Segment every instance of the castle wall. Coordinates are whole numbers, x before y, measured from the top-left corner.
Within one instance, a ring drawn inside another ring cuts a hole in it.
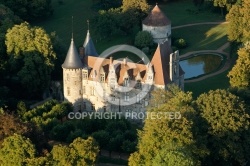
[[[82,104],[82,84],[81,69],[64,69],[63,67],[63,71],[64,95],[64,100],[69,102],[73,103],[74,108],[74,112],[75,111],[81,110]]]
[[[163,26],[156,27],[144,25],[143,23],[142,28],[142,30],[145,31],[147,31],[151,33],[153,37],[155,43],[161,43],[166,40],[166,39],[170,41],[171,44],[171,25]]]

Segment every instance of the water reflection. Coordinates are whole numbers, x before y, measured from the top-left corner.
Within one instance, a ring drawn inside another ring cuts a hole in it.
[[[204,54],[202,55],[198,55],[182,61],[180,61],[180,64],[182,68],[185,72],[185,79],[186,79],[209,73],[215,71],[220,65],[222,61],[222,56],[213,54]]]

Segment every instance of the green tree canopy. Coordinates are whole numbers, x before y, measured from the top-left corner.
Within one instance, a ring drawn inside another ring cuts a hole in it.
[[[10,63],[12,67],[12,70],[16,72],[16,75],[19,79],[23,85],[28,91],[31,96],[35,96],[37,95],[41,96],[41,94],[48,86],[50,79],[50,75],[54,65],[54,60],[56,56],[54,52],[50,37],[45,31],[44,29],[37,27],[32,27],[26,22],[16,25],[13,28],[9,29],[6,35],[6,39],[5,43],[7,47],[7,52],[10,57]]]
[[[226,17],[226,19],[229,23],[228,33],[228,37],[230,41],[243,42],[250,40],[250,26],[249,24],[250,14],[249,10],[250,6],[250,0],[243,0],[242,3],[243,4],[238,4],[238,3],[234,5],[233,6],[230,10]]]
[[[138,48],[142,48],[152,46],[153,42],[153,38],[151,34],[147,31],[139,31],[136,36],[135,39],[135,46],[140,47]]]
[[[69,146],[57,145],[54,146],[51,152],[54,163],[54,165],[56,165],[61,166],[59,165],[68,166],[73,166],[71,165],[78,166],[85,166],[94,165],[95,161],[96,163],[97,156],[99,152],[99,147],[98,147],[96,142],[95,141],[92,137],[87,137],[89,138],[85,140],[81,138],[76,138]]]
[[[9,1],[4,0],[0,0],[0,3],[5,5],[11,9],[14,13],[23,19],[26,20],[44,19],[45,18],[51,15],[53,12],[51,5],[51,0],[31,0],[33,1],[25,0],[7,0]]]
[[[15,135],[5,138],[1,148],[0,151],[0,163],[1,165],[16,166],[22,166],[26,164],[28,159],[34,158],[35,156],[36,151],[34,146],[30,140],[20,135],[16,134],[13,134]]]
[[[208,93],[200,95],[196,101],[197,106],[197,110],[200,115],[202,123],[200,123],[199,128],[204,128],[203,133],[200,133],[200,135],[205,135],[202,140],[207,143],[207,147],[210,151],[210,155],[205,162],[209,165],[214,163],[218,163],[221,165],[227,165],[232,163],[236,163],[236,165],[244,165],[244,163],[249,162],[249,142],[249,116],[246,112],[245,104],[236,96],[225,90],[217,90],[213,91],[209,91]]]
[[[135,9],[141,12],[146,13],[149,11],[150,6],[148,5],[146,0],[123,0],[122,3],[122,7],[123,11],[132,10],[130,9]]]
[[[230,85],[233,87],[237,88],[250,89],[250,42],[246,42],[243,47],[238,50],[238,58],[235,65],[229,73],[228,76],[230,79]]]
[[[154,160],[160,161],[157,156],[160,151],[164,155],[168,155],[172,152],[168,152],[166,147],[170,148],[169,145],[175,145],[171,148],[174,152],[174,154],[179,152],[179,146],[186,150],[183,151],[188,151],[188,154],[191,154],[187,160],[191,159],[193,163],[197,163],[197,158],[193,156],[198,156],[202,154],[194,154],[198,152],[197,146],[196,147],[192,131],[194,126],[191,118],[195,112],[191,104],[193,100],[191,94],[192,93],[184,93],[179,89],[178,91],[174,89],[169,91],[175,94],[170,98],[163,104],[161,106],[152,108],[147,110],[148,116],[146,120],[144,125],[143,130],[139,131],[138,150],[130,156],[129,161],[129,165],[152,165]],[[154,114],[160,116],[156,118],[149,117]],[[163,161],[166,163],[171,163],[171,161]],[[165,158],[166,160],[171,158]],[[201,151],[198,153],[202,153]]]

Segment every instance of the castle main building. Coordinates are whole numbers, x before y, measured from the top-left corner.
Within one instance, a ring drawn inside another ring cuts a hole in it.
[[[74,106],[74,111],[100,111],[104,112],[108,111],[117,112],[140,112],[145,111],[145,108],[148,104],[151,97],[151,91],[156,88],[161,88],[165,89],[167,85],[174,83],[184,90],[184,73],[179,64],[179,52],[177,51],[173,52],[170,45],[169,36],[169,27],[165,26],[167,35],[162,37],[166,40],[158,40],[160,41],[151,61],[147,64],[135,63],[128,61],[126,57],[122,61],[114,60],[111,56],[107,58],[98,56],[92,40],[88,31],[83,47],[79,48],[79,54],[76,48],[73,39],[71,39],[71,43],[65,60],[62,65],[63,71],[63,80],[64,100],[71,102]],[[157,12],[161,12],[157,5]],[[156,32],[152,32],[153,28],[150,33],[160,34]],[[159,25],[155,30],[159,29]],[[162,33],[162,28],[160,30]]]

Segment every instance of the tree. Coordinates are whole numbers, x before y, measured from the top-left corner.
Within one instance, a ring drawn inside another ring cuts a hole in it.
[[[138,133],[139,138],[138,143],[138,150],[130,156],[129,161],[129,165],[152,165],[154,159],[157,160],[157,154],[165,149],[168,145],[173,144],[173,150],[177,152],[179,148],[185,148],[185,151],[188,151],[188,154],[191,154],[193,163],[197,163],[198,157],[204,155],[204,151],[202,149],[200,150],[196,147],[195,142],[192,131],[195,126],[193,126],[192,117],[194,116],[195,112],[192,106],[192,98],[191,93],[183,93],[180,89],[176,90],[177,88],[173,87],[173,89],[169,88],[169,94],[173,94],[166,102],[159,106],[147,109],[148,116],[145,120],[145,124],[142,130]],[[174,115],[177,118],[173,118]]]
[[[89,138],[85,140],[81,138],[76,138],[69,146],[57,145],[54,146],[51,152],[52,157],[54,162],[54,165],[60,165],[69,166],[73,165],[77,166],[94,165],[95,162],[99,151],[99,147],[97,145],[95,141],[92,137],[87,137]]]
[[[136,9],[135,10],[140,12],[143,13],[147,14],[149,10],[149,7],[151,7],[147,4],[146,0],[123,0],[122,3],[122,10],[125,11],[132,9]]]
[[[249,7],[250,9],[250,1],[248,0],[243,0],[242,3],[243,4],[238,4],[238,3],[234,5],[233,6],[230,10],[226,17],[226,19],[229,23],[228,33],[228,37],[230,41],[243,42],[250,40],[250,26],[248,21],[250,18]]]
[[[204,128],[203,132],[198,135],[204,135],[203,139],[206,144],[207,147],[210,151],[210,155],[205,159],[204,163],[210,165],[214,163],[221,165],[228,165],[234,163],[237,165],[243,165],[249,161],[250,154],[249,143],[250,145],[249,134],[249,116],[246,112],[246,108],[244,102],[240,101],[238,97],[225,90],[218,90],[220,89],[212,91],[212,90],[207,93],[200,95],[196,101],[197,106],[197,110],[200,116],[202,123],[200,123],[199,128]]]
[[[238,50],[238,58],[236,63],[232,69],[229,73],[228,76],[230,80],[230,85],[235,88],[244,89],[250,89],[250,42],[246,42],[243,47]]]
[[[135,38],[135,46],[140,47],[138,48],[142,48],[152,46],[153,42],[153,38],[151,34],[147,31],[142,31],[138,32]]]
[[[33,28],[26,22],[19,25],[16,25],[12,28],[7,31],[5,43],[7,47],[7,52],[10,57],[10,63],[12,67],[12,70],[16,72],[16,74],[23,85],[29,93],[30,96],[36,96],[35,94],[41,95],[42,92],[48,87],[50,79],[50,75],[54,65],[54,60],[56,56],[53,50],[53,47],[49,35],[41,28],[35,27]]]
[[[16,134],[13,134],[15,135],[5,138],[3,144],[2,142],[2,147],[0,150],[0,164],[3,165],[10,165],[21,166],[26,164],[27,163],[27,159],[30,159],[35,157],[35,153],[36,151],[34,146],[30,140],[20,135]]]
[[[171,144],[167,145],[157,153],[156,157],[152,160],[153,166],[174,166],[172,165],[179,166],[196,166],[200,165],[200,162],[194,160],[194,157],[186,147],[176,147],[173,143],[169,143]]]
[[[4,0],[0,0],[0,3],[5,5],[10,8],[13,12],[24,20],[29,20],[42,19],[46,18],[52,14],[53,12],[51,5],[51,0],[35,0],[31,1],[25,0],[18,1],[20,0],[10,0],[6,1]]]
[[[4,139],[10,136],[11,136],[16,133],[16,134],[20,134],[23,135],[27,134],[32,131],[32,129],[29,124],[21,122],[20,120],[13,115],[12,115],[5,113],[4,114],[0,114],[0,144],[2,143]]]
[[[97,141],[101,149],[107,148],[108,142],[109,144],[110,137],[108,132],[104,130],[100,130],[98,131],[97,131],[93,133],[92,134],[93,138]]]

